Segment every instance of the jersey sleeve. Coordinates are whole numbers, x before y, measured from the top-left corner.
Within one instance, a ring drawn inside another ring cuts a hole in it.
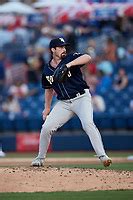
[[[72,54],[73,60],[83,55],[83,54],[75,52],[75,53]]]
[[[74,60],[79,57],[83,55],[84,54],[79,53],[75,52],[77,53],[73,53],[72,56],[73,59],[71,60]],[[79,67],[81,67],[85,65],[83,64],[84,65],[79,65]]]
[[[42,77],[42,82],[41,80],[42,84],[42,88],[47,89],[53,88],[52,87],[50,83],[49,83],[44,74],[43,72]]]

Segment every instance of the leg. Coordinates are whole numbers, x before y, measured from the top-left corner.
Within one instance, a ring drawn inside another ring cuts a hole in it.
[[[42,159],[44,159],[46,156],[47,150],[51,139],[51,135],[59,128],[71,118],[74,114],[69,108],[69,105],[70,104],[59,101],[52,110],[46,119],[42,127],[40,137],[39,148],[39,152],[37,158]]]
[[[92,145],[97,155],[101,160],[105,158],[103,157],[107,155],[106,154],[103,145],[100,133],[96,127],[93,121],[93,109],[91,101],[91,96],[88,91],[82,98],[80,98],[76,101],[74,101],[74,110],[73,110],[77,115],[81,121],[82,125],[83,128],[85,132],[86,132],[90,139]],[[81,108],[83,109],[78,109]]]

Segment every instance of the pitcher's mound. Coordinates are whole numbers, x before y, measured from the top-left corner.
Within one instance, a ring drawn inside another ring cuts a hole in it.
[[[68,168],[60,168],[44,167],[40,168],[26,167],[13,167],[11,168],[0,168],[0,192],[34,192],[41,191],[45,192],[56,191],[80,191],[91,190],[89,191],[98,190],[110,190],[129,189],[133,189],[133,172],[125,171],[106,170],[86,169],[72,168],[74,169]]]

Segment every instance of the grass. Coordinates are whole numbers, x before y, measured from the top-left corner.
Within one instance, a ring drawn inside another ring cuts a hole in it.
[[[81,151],[77,152],[51,152],[47,154],[47,157],[52,158],[57,158],[61,157],[59,158],[75,157],[77,158],[78,157],[94,157],[95,153],[96,152],[84,151],[79,152]],[[36,153],[18,153],[14,152],[16,153],[7,153],[6,157],[9,158],[32,158],[36,156],[38,154]],[[108,151],[108,155],[111,157],[126,157],[130,155],[133,155],[133,151]]]
[[[97,191],[93,192],[91,191],[73,192],[55,192],[47,193],[49,192],[44,193],[40,192],[36,193],[0,193],[0,199],[3,200],[40,200],[44,199],[45,200],[119,200],[117,199],[124,200],[131,200],[133,196],[133,191],[131,190],[121,190],[117,191]]]
[[[72,165],[74,164],[60,165],[62,164],[58,165],[52,165],[52,167],[63,168],[79,168],[90,169],[105,170],[114,170],[123,171],[121,170],[129,171],[133,171],[133,163],[113,163],[115,164],[111,164],[113,165],[111,166],[107,168],[106,168],[101,164],[78,164]],[[12,166],[6,166],[6,165],[4,167],[12,168],[17,166],[14,165]],[[2,167],[3,169],[3,166],[1,166],[0,165],[0,169]]]
[[[47,157],[50,158],[84,158],[91,157],[93,158],[95,153],[88,151],[90,152],[84,151],[86,152],[80,151],[82,152],[52,152],[47,154]],[[106,169],[109,170],[124,170],[133,171],[133,162],[129,162],[131,163],[113,163],[111,167],[107,168]],[[102,165],[99,161],[99,164],[79,164],[71,165],[73,164],[62,165],[58,165],[58,167],[68,167],[73,168],[77,167],[82,168],[88,168],[101,169],[105,169]],[[6,158],[34,158],[36,155],[36,153],[7,153]],[[130,155],[133,155],[133,151],[109,151],[108,154],[111,157],[121,157],[125,158]],[[55,166],[56,168],[56,165]]]
[[[122,170],[129,171],[133,171],[133,163],[115,163],[110,166],[111,167],[105,168],[103,165],[99,164],[81,164],[69,165],[71,164],[67,165],[60,165],[60,167],[71,168],[86,168],[93,169],[97,169],[104,170],[102,169],[106,170],[104,169],[109,170]],[[56,164],[55,167],[59,167],[59,165],[57,166]]]

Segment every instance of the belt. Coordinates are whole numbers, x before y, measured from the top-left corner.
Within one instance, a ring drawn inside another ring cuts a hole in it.
[[[70,99],[73,99],[82,95],[86,92],[85,91],[84,89],[83,91],[81,91],[75,94],[70,95]],[[70,100],[68,98],[66,99],[62,99],[65,100]]]

